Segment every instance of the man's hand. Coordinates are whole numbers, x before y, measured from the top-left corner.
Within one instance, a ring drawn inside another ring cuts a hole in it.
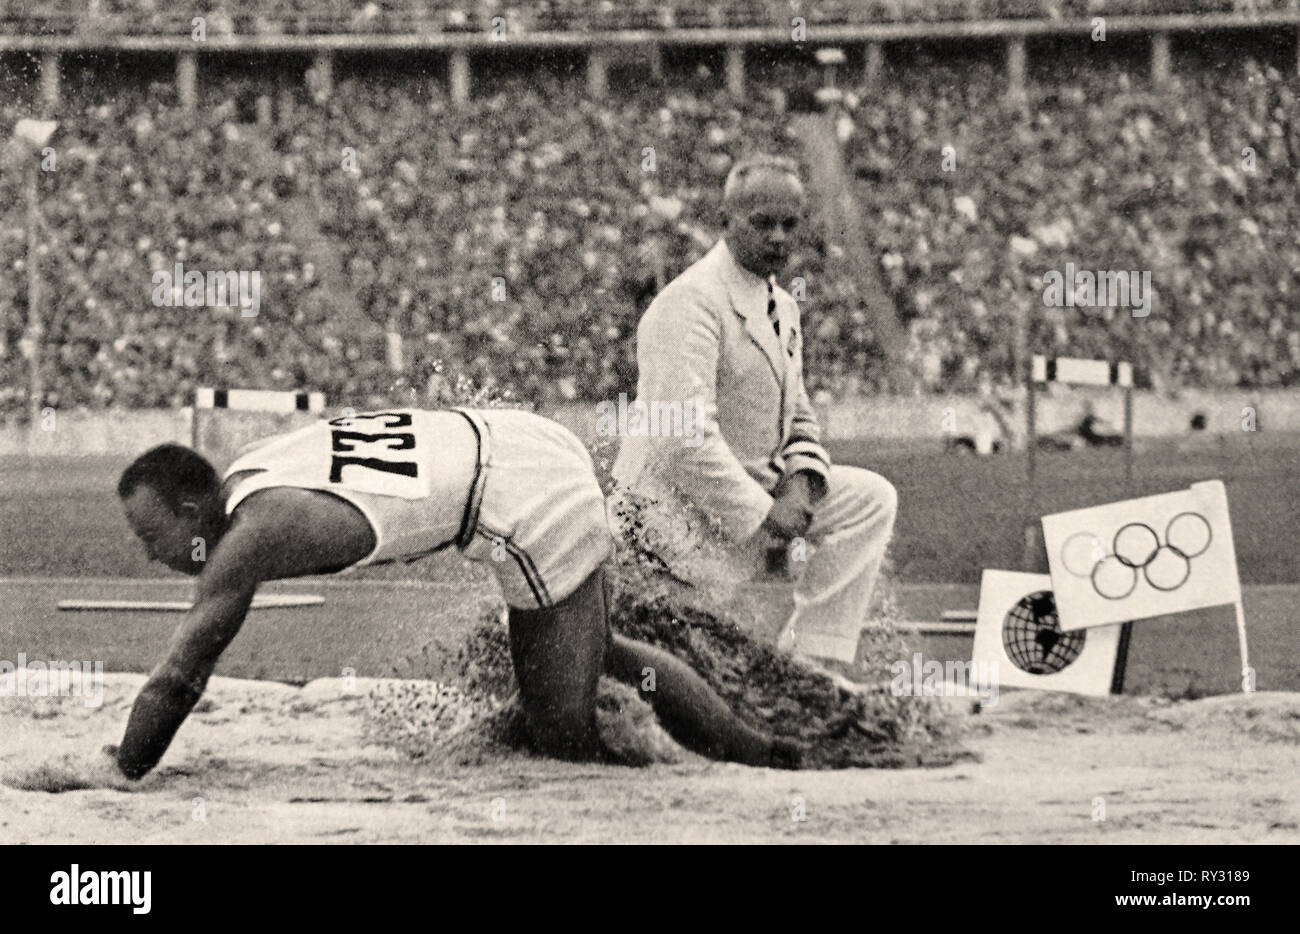
[[[767,574],[790,579],[789,548],[791,541],[805,535],[813,520],[813,490],[808,477],[801,472],[783,479],[775,491],[773,504],[763,522],[750,541],[750,548],[763,555]]]
[[[788,554],[789,543],[787,539],[769,530],[765,522],[750,539],[746,546],[752,554],[761,555],[766,573],[771,576],[788,579],[790,575],[789,571]]]
[[[813,520],[812,492],[809,478],[801,472],[784,478],[777,487],[773,504],[763,522],[762,529],[786,542],[805,535]]]

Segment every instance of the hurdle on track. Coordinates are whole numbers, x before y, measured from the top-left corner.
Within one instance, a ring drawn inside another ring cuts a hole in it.
[[[1034,354],[1027,384],[1027,483],[1033,515],[1038,518],[1038,506],[1036,482],[1036,387],[1054,382],[1070,385],[1117,387],[1123,390],[1124,419],[1123,440],[1125,455],[1125,490],[1129,496],[1133,496],[1133,370],[1130,362],[1065,358],[1050,358]],[[1111,690],[1115,694],[1122,693],[1130,641],[1132,622],[1124,622],[1121,626]],[[1036,521],[1033,527],[1041,534],[1041,525]]]
[[[200,422],[199,413],[204,410],[222,409],[287,414],[297,412],[322,413],[325,409],[325,397],[323,392],[198,388],[195,393],[194,405],[190,413],[190,433],[191,447],[197,449],[200,441]]]
[[[1105,386],[1116,386],[1124,389],[1124,419],[1125,485],[1131,491],[1133,475],[1132,421],[1133,417],[1133,370],[1130,363],[1072,358],[1048,358],[1042,355],[1034,355],[1027,385],[1027,471],[1031,500],[1036,507],[1036,395],[1038,386],[1054,382],[1070,385]]]

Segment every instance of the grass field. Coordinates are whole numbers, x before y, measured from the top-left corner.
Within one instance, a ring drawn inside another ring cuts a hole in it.
[[[360,676],[447,679],[456,652],[475,624],[494,609],[496,599],[490,580],[461,583],[382,582],[334,578],[268,584],[267,593],[320,593],[327,602],[316,608],[254,610],[217,668],[224,676],[302,683],[351,668]],[[180,616],[171,612],[57,612],[55,602],[64,598],[166,600],[184,599],[189,591],[185,581],[30,578],[0,580],[6,613],[0,619],[0,658],[13,660],[19,650],[31,659],[101,660],[108,671],[146,672],[153,666]],[[1127,676],[1128,692],[1190,698],[1239,690],[1234,620],[1230,608],[1217,608],[1177,617],[1148,620],[1134,627]],[[1300,585],[1259,585],[1247,588],[1245,599],[1252,655],[1260,690],[1300,691],[1300,657],[1296,636]],[[975,607],[979,589],[972,585],[900,584],[898,597],[907,615],[934,619],[943,608]],[[760,589],[750,594],[748,606],[735,608],[744,625],[772,635],[789,605],[776,589]],[[970,636],[911,636],[912,649],[937,660],[962,660],[970,658]]]
[[[900,509],[892,553],[896,576],[903,582],[978,583],[981,568],[1021,568],[1024,526],[1033,516],[1126,498],[1122,454],[1113,450],[1041,454],[1035,506],[1026,482],[1024,457],[1007,455],[985,459],[940,453],[936,444],[903,444],[863,440],[829,445],[835,461],[869,467],[887,476],[900,491]],[[0,457],[0,576],[159,577],[170,572],[148,564],[140,546],[130,539],[113,492],[125,458],[32,459]],[[1296,583],[1300,578],[1293,545],[1300,541],[1300,436],[1255,436],[1246,434],[1191,443],[1153,442],[1139,444],[1132,495],[1165,492],[1199,480],[1220,478],[1227,484],[1241,577],[1244,583]],[[430,578],[429,570],[421,566],[365,571],[366,578]]]
[[[177,599],[186,595],[187,581],[147,562],[123,523],[113,490],[122,459],[0,460],[0,572],[4,610],[0,620],[0,657],[103,659],[108,670],[148,671],[178,618],[174,613],[58,613],[57,599]],[[836,460],[871,467],[890,477],[900,490],[900,514],[892,554],[904,618],[935,619],[943,608],[974,608],[982,567],[1021,567],[1024,524],[1030,516],[1124,497],[1122,458],[1112,451],[1045,455],[1040,462],[1037,510],[1032,507],[1021,458],[974,459],[921,448],[860,442],[832,446]],[[224,658],[218,672],[229,676],[303,682],[351,667],[364,676],[439,677],[468,629],[496,606],[493,584],[483,575],[451,556],[419,563],[275,585],[276,592],[321,592],[328,602],[322,608],[256,611]],[[1134,495],[1175,489],[1197,480],[1221,477],[1228,487],[1252,647],[1261,690],[1300,690],[1298,570],[1291,547],[1300,528],[1295,466],[1300,438],[1256,439],[1247,437],[1187,447],[1161,445],[1140,447]],[[1147,621],[1134,628],[1127,689],[1183,697],[1237,690],[1232,611],[1222,608],[1178,618]],[[757,586],[735,610],[742,623],[763,631],[776,626],[788,606],[787,594]],[[916,642],[928,658],[969,658],[970,640],[962,637],[927,637]]]

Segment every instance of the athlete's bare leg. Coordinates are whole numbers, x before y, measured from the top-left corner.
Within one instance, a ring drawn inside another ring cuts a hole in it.
[[[603,671],[635,687],[652,706],[665,729],[686,748],[712,758],[762,766],[790,767],[798,765],[798,745],[769,737],[742,722],[689,666],[660,648],[610,633],[603,570],[598,568],[574,593],[548,610],[510,610],[510,642],[525,711],[536,742],[546,753],[564,758],[595,758],[603,753],[595,729],[595,693],[599,674]],[[653,670],[653,690],[642,690],[647,668]]]
[[[711,758],[760,766],[773,765],[773,739],[742,722],[699,675],[683,662],[664,650],[635,640],[615,635],[609,653],[608,668],[611,675],[638,688],[640,695],[652,705],[659,720],[672,737],[684,747]],[[654,690],[642,689],[651,672],[653,677]]]
[[[585,582],[575,593],[549,608],[530,610],[509,608],[509,643],[520,696],[531,735],[539,751],[558,758],[573,760],[600,759],[605,753],[596,731],[595,710],[598,680],[604,669],[609,632],[606,618],[593,610]]]

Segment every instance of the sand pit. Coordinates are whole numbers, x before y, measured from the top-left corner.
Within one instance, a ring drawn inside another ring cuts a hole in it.
[[[87,706],[82,698],[0,698],[0,827],[10,842],[950,842],[1300,842],[1300,793],[1293,778],[1300,763],[1300,694],[1264,693],[1175,701],[1154,697],[1091,698],[1004,690],[995,705],[976,711],[970,699],[897,697],[884,690],[853,698],[727,621],[722,610],[678,589],[631,585],[622,577],[612,614],[616,630],[661,645],[692,664],[742,717],[809,745],[803,771],[776,771],[708,761],[682,750],[662,731],[636,690],[603,679],[597,713],[602,737],[626,765],[564,763],[531,755],[516,702],[504,631],[495,617],[476,627],[442,671],[455,674],[448,684],[415,677],[313,681],[305,686],[216,678],[155,772],[133,785],[94,768],[102,745],[118,742],[143,675],[107,674],[101,706]],[[900,653],[887,591],[860,653],[867,671],[880,676]],[[422,649],[409,674],[429,660]]]
[[[497,747],[478,746],[476,762],[417,758],[373,736],[379,700],[402,692],[428,696],[428,682],[359,681],[348,694],[336,678],[302,686],[214,678],[201,708],[183,728],[157,771],[127,791],[93,788],[52,793],[15,788],[54,762],[86,763],[103,744],[117,742],[142,675],[108,674],[102,707],[86,708],[78,698],[0,700],[0,826],[9,842],[688,842],[1300,842],[1300,795],[1293,777],[1300,760],[1294,734],[1300,719],[1300,695],[1269,693],[1174,702],[1153,698],[1090,699],[1007,691],[996,706],[963,717],[965,742],[979,757],[936,768],[782,772],[711,762],[683,753],[681,762],[634,768],[560,763]]]
[[[771,734],[793,739],[804,747],[802,769],[933,766],[947,764],[972,753],[961,747],[957,722],[938,699],[892,696],[888,690],[888,668],[879,661],[871,673],[880,682],[876,689],[856,696],[838,688],[831,680],[754,639],[734,623],[681,600],[661,595],[649,599],[624,597],[615,601],[612,616],[615,631],[663,648],[688,662],[743,719]],[[379,690],[368,718],[368,738],[400,749],[412,758],[475,763],[491,756],[529,749],[522,711],[514,699],[515,685],[504,626],[493,617],[473,629],[447,668],[454,672],[454,686],[415,682],[395,683]],[[681,761],[686,754],[658,726],[646,694],[608,678],[601,678],[597,714],[601,737],[617,763],[629,765]],[[884,625],[863,636],[868,656],[879,660],[901,657],[902,649],[892,629]]]

